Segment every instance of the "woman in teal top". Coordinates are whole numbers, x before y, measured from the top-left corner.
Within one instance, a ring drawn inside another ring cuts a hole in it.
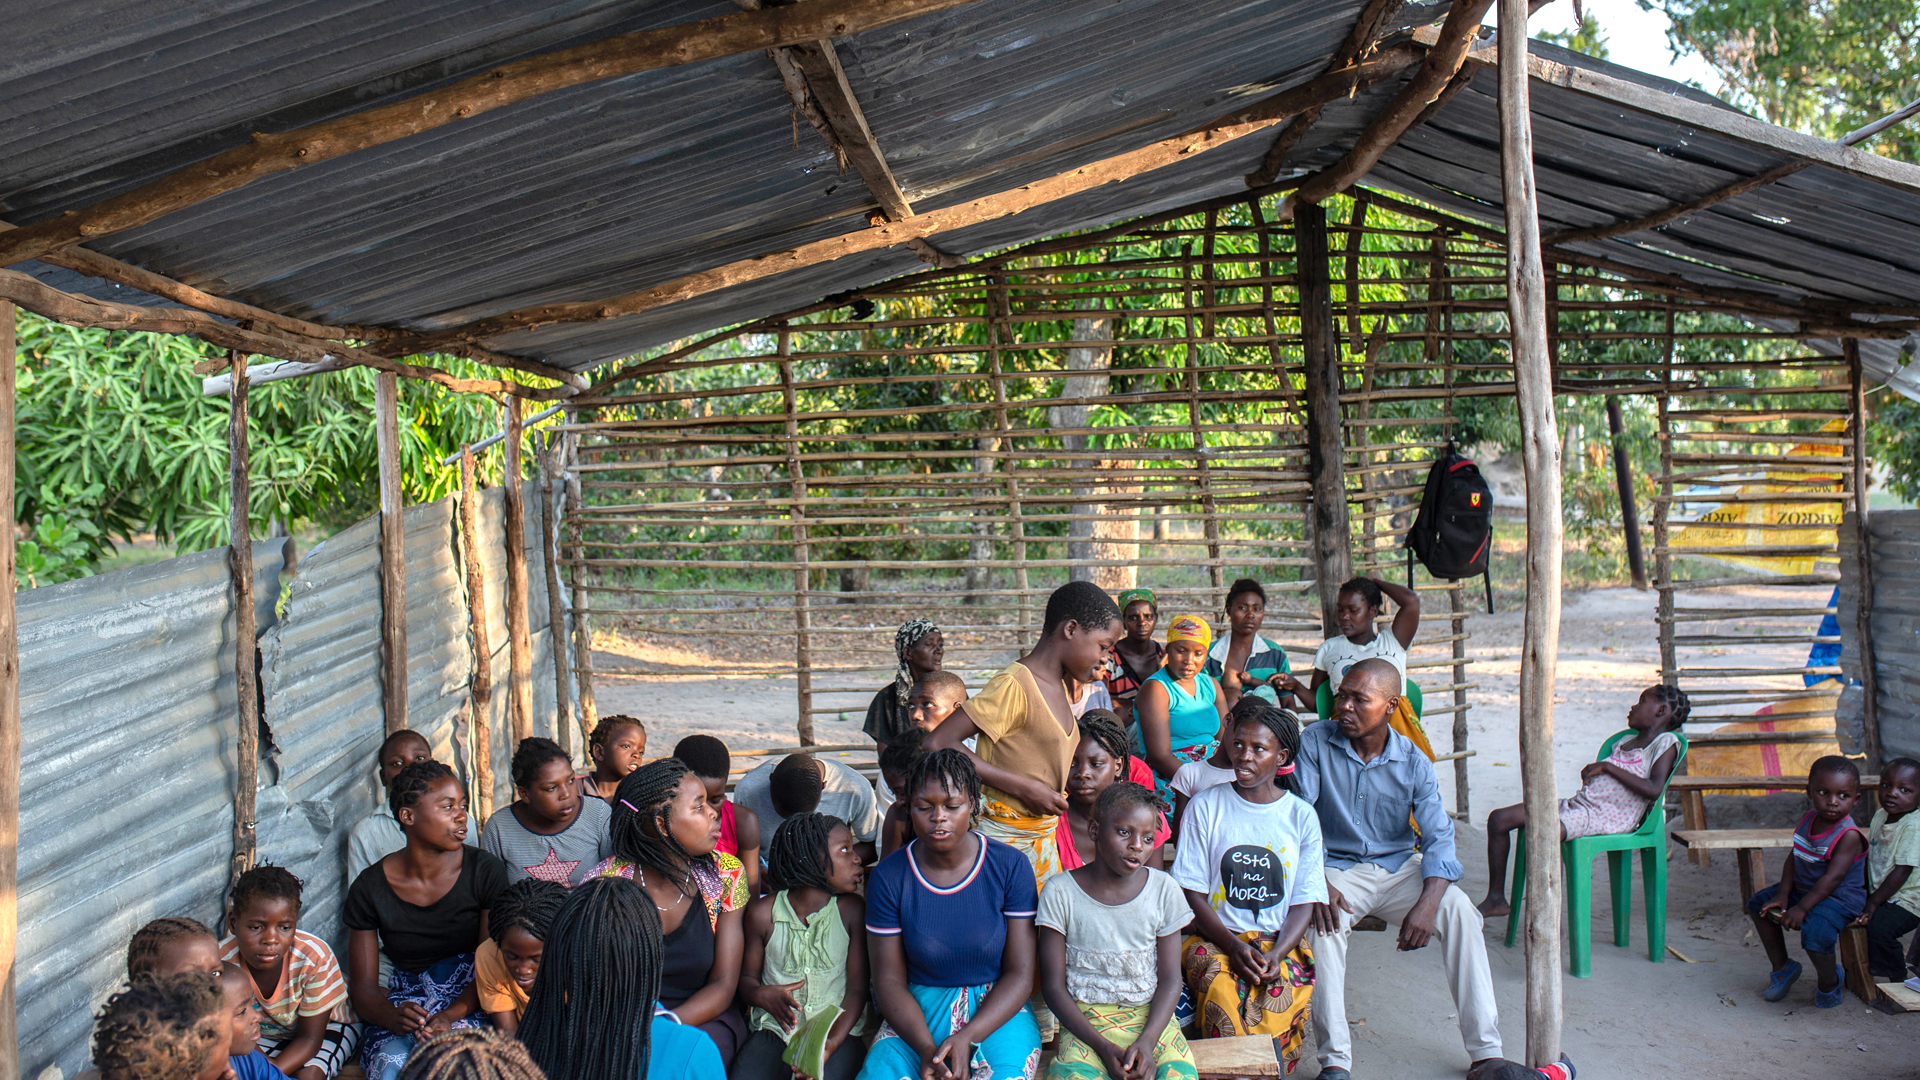
[[[1170,781],[1181,764],[1205,759],[1214,753],[1226,712],[1225,700],[1217,681],[1203,670],[1212,631],[1203,618],[1183,615],[1168,624],[1165,666],[1142,685],[1136,700],[1135,721],[1130,733],[1136,750],[1153,770],[1161,800],[1171,805]]]

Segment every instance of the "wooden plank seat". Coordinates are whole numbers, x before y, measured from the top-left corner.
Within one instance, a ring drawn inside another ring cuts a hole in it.
[[[1228,1080],[1241,1077],[1278,1077],[1284,1075],[1279,1039],[1262,1035],[1193,1040],[1190,1043],[1199,1077],[1203,1080]]]
[[[1705,792],[1726,790],[1761,792],[1777,790],[1790,791],[1805,789],[1805,777],[1771,776],[1720,776],[1688,775],[1674,777],[1669,781],[1668,790],[1678,795],[1682,812],[1683,829],[1692,832],[1709,831],[1704,800]],[[1697,865],[1710,865],[1712,847],[1695,847],[1690,849],[1690,857]],[[1879,780],[1878,775],[1862,775],[1860,785],[1863,795],[1877,791]]]
[[[1691,851],[1735,850],[1739,869],[1739,900],[1743,910],[1747,899],[1760,889],[1776,880],[1768,875],[1764,853],[1768,849],[1792,849],[1793,829],[1748,829],[1702,830],[1681,829],[1668,834],[1674,842]],[[1867,1004],[1879,1007],[1882,993],[1872,979],[1869,971],[1865,928],[1850,925],[1842,931],[1838,946],[1839,960],[1844,970],[1844,980],[1849,990]]]

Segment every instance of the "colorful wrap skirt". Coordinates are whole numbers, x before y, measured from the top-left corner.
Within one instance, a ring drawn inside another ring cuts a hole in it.
[[[1123,1051],[1139,1039],[1151,1009],[1150,1005],[1135,1005],[1075,1003],[1096,1032]],[[1048,1071],[1048,1080],[1101,1080],[1108,1077],[1101,1057],[1063,1025],[1059,1039],[1057,1054]],[[1170,1019],[1154,1044],[1155,1080],[1197,1080],[1197,1070],[1190,1047],[1174,1020]]]
[[[1304,940],[1282,959],[1282,978],[1268,986],[1249,985],[1239,981],[1223,953],[1211,942],[1199,936],[1189,936],[1182,943],[1182,974],[1194,998],[1197,1024],[1200,1038],[1233,1037],[1257,1034],[1273,1036],[1279,1041],[1285,1073],[1291,1074],[1298,1061],[1309,1024],[1314,972],[1312,956]],[[1273,935],[1250,931],[1236,936],[1262,950],[1272,947]]]
[[[443,959],[424,972],[414,973],[395,967],[389,980],[388,997],[391,1004],[417,1003],[431,1014],[447,1009],[475,981],[474,954],[466,953]],[[415,1048],[413,1036],[392,1032],[369,1022],[362,1032],[360,1050],[362,1066],[369,1080],[393,1080]],[[457,1029],[484,1026],[484,1014],[477,1014],[452,1023],[451,1028]]]
[[[1062,871],[1060,856],[1055,835],[1059,821],[1058,815],[1036,815],[1024,813],[999,800],[985,799],[983,813],[975,822],[975,828],[984,835],[1013,847],[1027,858],[1034,871],[1037,886],[1043,889],[1051,878]]]
[[[1041,1039],[1036,1022],[1023,1008],[974,1046],[968,1080],[1036,1080],[1041,1053]],[[935,987],[908,983],[908,989],[919,1005],[936,1046],[966,1025],[992,988],[991,984],[968,987]],[[919,1080],[922,1065],[917,1051],[887,1023],[881,1026],[857,1080]]]

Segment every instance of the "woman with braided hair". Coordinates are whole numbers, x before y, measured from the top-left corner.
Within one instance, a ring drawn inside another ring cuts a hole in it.
[[[1038,889],[1032,867],[1020,851],[973,830],[982,802],[982,786],[969,754],[953,749],[936,749],[915,760],[906,783],[916,839],[875,866],[868,885],[866,928],[875,1003],[885,1022],[869,1051],[859,1080],[919,1080],[926,1076],[997,1080],[1033,1080],[1040,1056],[1040,1031],[1026,1004],[1033,989]]]
[[[756,899],[745,912],[745,951],[738,995],[750,1008],[751,1036],[729,1070],[733,1080],[787,1080],[792,1072],[782,1055],[792,1056],[792,1067],[817,1080],[852,1080],[863,1062],[866,1048],[860,1038],[868,998],[867,953],[862,927],[866,907],[858,892],[865,874],[850,829],[837,818],[810,812],[790,817],[780,825],[769,846],[768,880],[775,893]]]
[[[1131,754],[1129,736],[1115,713],[1102,709],[1089,709],[1079,720],[1081,735],[1066,781],[1067,811],[1060,815],[1055,837],[1063,872],[1084,866],[1093,853],[1091,826],[1093,809],[1102,791],[1125,780],[1153,788],[1154,776],[1144,760]],[[1171,834],[1164,811],[1160,813],[1145,864],[1155,869],[1164,869],[1164,844]]]
[[[1323,866],[1324,845],[1315,808],[1296,793],[1292,772],[1302,741],[1298,717],[1286,710],[1270,706],[1237,711],[1228,734],[1234,781],[1201,791],[1187,804],[1172,878],[1185,892],[1197,933],[1186,938],[1181,949],[1183,974],[1194,1002],[1201,1038],[1265,1035],[1274,1037],[1288,1074],[1298,1062],[1310,1013],[1314,976],[1313,957],[1303,940],[1315,903],[1325,903],[1328,895]]]
[[[700,778],[678,759],[666,758],[646,764],[623,778],[616,793],[612,826],[614,855],[595,868],[594,876],[633,879],[653,898],[663,933],[664,964],[659,998],[676,1020],[707,1032],[725,1062],[730,1062],[747,1035],[745,1021],[733,1004],[740,973],[743,946],[742,913],[749,898],[743,865],[732,855],[715,854],[721,827]]]
[[[1625,717],[1632,736],[1620,739],[1605,759],[1585,765],[1580,773],[1584,785],[1574,795],[1559,801],[1560,839],[1629,832],[1638,828],[1653,800],[1659,798],[1678,759],[1682,744],[1677,732],[1690,713],[1690,699],[1680,688],[1659,683],[1645,689]],[[1507,868],[1512,830],[1528,824],[1524,803],[1492,810],[1487,822],[1489,890],[1478,906],[1483,917],[1494,917],[1511,913],[1506,893]]]
[[[341,920],[348,931],[349,996],[355,1013],[365,1024],[359,1048],[368,1080],[393,1080],[418,1043],[450,1029],[482,1024],[474,986],[474,951],[487,936],[487,910],[507,884],[507,867],[498,858],[468,844],[467,794],[449,766],[430,760],[407,765],[393,779],[388,792],[391,810],[407,838],[407,846],[376,861],[356,878],[346,897]],[[379,957],[383,952],[393,963],[390,981],[381,987]]]
[[[635,881],[609,877],[589,879],[569,892],[549,927],[544,956],[518,1035],[532,1059],[549,1080],[718,1080],[726,1071],[712,1040],[697,1029],[682,1024],[658,1004],[663,985],[664,948],[657,900]]]
[[[916,683],[929,674],[940,669],[944,658],[944,644],[940,628],[928,619],[916,618],[907,622],[897,631],[894,645],[898,662],[894,681],[876,694],[869,707],[863,727],[865,733],[883,747],[894,741],[901,733],[915,725],[909,711],[910,696]]]

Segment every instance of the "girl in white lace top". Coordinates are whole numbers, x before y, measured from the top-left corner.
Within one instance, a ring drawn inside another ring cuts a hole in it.
[[[1180,934],[1193,915],[1182,891],[1165,872],[1144,866],[1159,827],[1159,803],[1151,788],[1123,781],[1107,788],[1097,799],[1088,826],[1094,856],[1085,865],[1054,878],[1041,895],[1037,918],[1039,975],[1046,1003],[1064,1027],[1048,1080],[1098,1080],[1102,1075],[1120,1080],[1190,1080],[1197,1076],[1190,1049],[1172,1017],[1181,989]]]

